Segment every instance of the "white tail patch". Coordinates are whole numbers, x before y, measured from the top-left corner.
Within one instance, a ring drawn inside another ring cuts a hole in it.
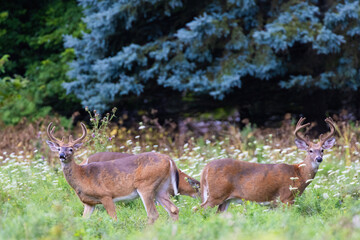
[[[171,183],[173,187],[174,193],[174,195],[178,195],[178,190],[176,182],[176,178],[175,171],[172,161],[173,160],[169,160],[170,162],[170,171]]]
[[[206,202],[208,198],[208,187],[204,184],[203,198],[203,202]]]
[[[206,173],[205,178],[205,182],[203,186],[204,187],[203,194],[203,203],[205,203],[207,201],[209,194],[208,182],[207,179],[208,173]]]

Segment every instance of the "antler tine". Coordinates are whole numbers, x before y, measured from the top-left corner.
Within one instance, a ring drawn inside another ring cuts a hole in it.
[[[86,137],[87,133],[86,127],[85,124],[81,123],[80,123],[82,130],[82,136],[79,138],[75,140],[74,141],[71,135],[69,137],[69,143],[73,145],[78,143],[80,142]]]
[[[304,128],[310,125],[310,123],[303,124],[303,122],[304,122],[306,118],[305,117],[301,117],[298,122],[295,129],[294,133],[296,137],[297,138],[306,142],[306,144],[309,140],[308,137],[304,137],[299,134],[299,130]]]
[[[333,136],[335,132],[335,123],[331,117],[329,117],[325,119],[325,122],[329,125],[330,129],[330,131],[325,137],[322,133],[320,136],[320,145],[321,145],[327,140]]]
[[[62,143],[66,142],[65,141],[65,137],[63,136],[61,140],[61,142],[60,140],[55,138],[53,132],[54,134],[55,127],[56,126],[54,126],[51,131],[52,132],[50,132],[53,137],[54,138],[59,141]]]
[[[55,129],[55,126],[52,127],[52,128],[51,130],[52,123],[53,122],[50,122],[47,128],[47,134],[50,140],[58,144],[63,144],[64,141],[64,137],[62,140],[60,140],[53,136],[53,133]]]

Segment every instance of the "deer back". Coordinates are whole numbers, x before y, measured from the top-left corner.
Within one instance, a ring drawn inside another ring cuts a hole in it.
[[[89,156],[89,157],[80,163],[80,165],[82,165],[95,162],[100,162],[113,160],[127,157],[135,155],[133,154],[125,153],[113,152],[99,152]]]
[[[179,194],[184,195],[186,195],[192,197],[197,197],[199,194],[200,182],[197,180],[191,177],[177,168],[175,162],[173,162],[173,163],[176,168],[178,172],[179,181],[178,182],[178,188]],[[131,156],[138,156],[133,154],[114,152],[100,152],[92,155],[87,158],[89,159],[84,160],[81,164],[110,161],[114,160],[119,161],[123,161],[127,158]]]
[[[272,201],[281,195],[288,197],[292,194],[288,187],[292,184],[295,188],[296,183],[292,182],[291,178],[299,176],[294,165],[280,164],[265,164],[253,163],[231,159],[218,159],[220,160],[215,160],[206,165],[203,171],[201,190],[206,188],[211,189],[211,196],[214,198],[234,198],[243,199],[252,201],[263,202]],[[201,197],[204,199],[204,192]],[[203,183],[208,186],[203,187]]]

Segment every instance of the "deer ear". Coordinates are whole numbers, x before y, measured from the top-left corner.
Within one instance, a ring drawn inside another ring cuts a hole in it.
[[[198,189],[200,188],[200,182],[198,182],[198,181],[194,179],[186,178],[186,181],[193,187],[191,188]]]
[[[73,148],[76,150],[80,148],[83,144],[84,143],[78,143],[74,145],[73,144]]]
[[[307,150],[309,146],[308,145],[305,141],[301,140],[296,138],[295,141],[295,143],[298,148],[298,149],[303,150]]]
[[[47,140],[46,142],[48,145],[51,151],[56,152],[58,152],[59,145],[57,143],[53,143],[53,142]]]
[[[333,147],[336,142],[335,138],[333,137],[328,139],[323,143],[322,147],[325,149],[329,149]]]
[[[76,150],[77,150],[81,147],[83,143],[78,143],[76,144],[72,147]]]

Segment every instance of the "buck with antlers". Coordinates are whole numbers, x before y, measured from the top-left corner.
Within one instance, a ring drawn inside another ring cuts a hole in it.
[[[64,175],[69,185],[73,188],[85,207],[83,215],[85,217],[91,215],[96,204],[103,204],[107,212],[112,218],[117,219],[114,202],[124,200],[131,200],[140,196],[146,209],[149,223],[153,223],[159,216],[154,203],[155,198],[160,203],[174,220],[178,220],[178,208],[171,201],[169,197],[171,189],[177,194],[178,173],[174,162],[168,156],[156,153],[146,153],[128,157],[122,161],[116,161],[96,162],[84,165],[77,165],[73,159],[75,151],[80,147],[87,133],[85,125],[81,123],[83,133],[81,137],[74,141],[70,134],[68,143],[64,143],[64,137],[61,141],[53,136],[54,126],[51,130],[52,123],[49,123],[47,130],[48,137],[52,141],[46,141],[51,150],[58,153],[61,163]]]
[[[178,188],[178,192],[180,195],[184,195],[189,196],[195,198],[195,197],[199,197],[200,182],[193,178],[188,175],[175,166],[178,172],[179,178]],[[89,163],[98,162],[102,162],[114,160],[121,161],[127,161],[124,159],[131,156],[135,156],[133,154],[114,152],[98,152],[88,157],[87,159],[80,163],[80,165],[89,164]],[[171,191],[172,195],[174,195],[174,191]]]
[[[301,195],[305,189],[310,183],[315,176],[319,166],[323,159],[323,150],[332,148],[335,143],[334,133],[335,125],[331,118],[326,118],[325,122],[329,124],[331,130],[326,136],[320,135],[320,140],[318,144],[312,143],[308,137],[304,137],[299,134],[300,130],[310,125],[310,123],[302,125],[306,118],[301,118],[298,122],[294,133],[296,137],[295,142],[297,146],[300,150],[306,150],[307,154],[303,162],[299,164],[287,165],[289,164],[265,164],[253,163],[231,159],[225,159],[215,160],[207,164],[202,172],[201,181],[201,192],[202,202],[201,207],[205,208],[210,207],[218,206],[218,212],[222,212],[226,210],[231,200],[236,199],[253,201],[265,203],[266,202],[273,202],[279,198],[281,202],[285,203],[292,204],[296,195]]]

